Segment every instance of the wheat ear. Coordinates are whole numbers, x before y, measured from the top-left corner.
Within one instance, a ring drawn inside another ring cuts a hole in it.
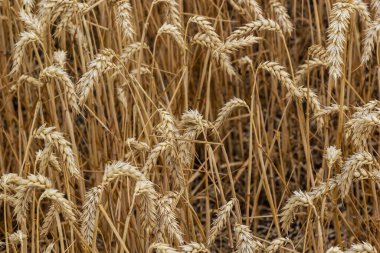
[[[13,61],[12,70],[11,69],[10,75],[14,75],[20,71],[24,56],[27,45],[34,42],[37,42],[42,45],[42,43],[39,36],[34,32],[21,32],[20,37],[15,46],[13,57]]]
[[[159,240],[165,230],[167,230],[171,241],[176,240],[180,244],[184,243],[183,237],[183,233],[180,228],[179,223],[174,210],[175,210],[177,202],[176,200],[178,197],[178,193],[170,192],[160,198],[158,202],[158,210],[159,224],[157,228],[157,235]]]
[[[190,242],[190,243],[183,245],[180,246],[181,250],[181,252],[186,253],[210,253],[210,251],[201,243],[194,242]]]
[[[376,248],[369,243],[367,242],[363,242],[361,243],[353,244],[350,249],[347,250],[346,253],[377,253],[377,252]]]
[[[56,80],[63,84],[67,93],[68,101],[74,112],[79,113],[80,111],[78,104],[78,98],[76,94],[74,84],[65,70],[60,67],[53,65],[51,65],[43,70],[40,74],[40,80],[45,81],[45,82],[50,79]]]
[[[343,60],[345,45],[346,47],[346,34],[348,30],[350,19],[354,9],[353,5],[350,3],[340,2],[336,2],[333,6],[330,16],[330,23],[327,31],[328,35],[327,46],[326,50],[328,55],[327,60],[330,66],[329,73],[335,80],[341,77],[343,73],[343,69],[344,59]]]
[[[98,207],[103,189],[103,187],[101,186],[97,186],[92,188],[86,192],[85,196],[85,200],[82,208],[82,212],[80,220],[81,220],[81,233],[88,244],[91,245],[93,240],[94,234],[94,232],[96,228],[96,218]]]
[[[115,10],[116,18],[116,22],[119,26],[124,36],[129,39],[132,40],[135,33],[132,23],[132,7],[129,1],[127,0],[120,0],[116,2],[116,12]]]
[[[207,243],[208,247],[209,246],[214,242],[216,238],[222,230],[226,223],[234,206],[237,202],[238,200],[234,198],[218,209],[217,216],[213,221],[212,226],[209,233],[209,237]]]
[[[215,129],[219,129],[225,122],[229,117],[234,110],[238,108],[249,108],[245,101],[235,97],[230,100],[223,106],[218,114],[217,118],[213,123]]]
[[[80,178],[80,173],[78,169],[77,161],[73,152],[71,148],[71,144],[65,139],[62,133],[55,131],[55,127],[47,127],[44,125],[37,129],[33,134],[35,138],[40,139],[44,139],[45,143],[53,145],[57,149],[61,156],[66,168],[72,176],[78,179]]]
[[[276,77],[281,83],[281,84],[285,86],[289,93],[294,97],[303,99],[303,95],[299,88],[295,85],[290,77],[290,74],[286,71],[285,67],[284,67],[279,64],[275,62],[266,61],[266,62],[260,64],[258,68],[259,68],[263,69],[267,71],[272,75]]]
[[[372,155],[367,152],[363,151],[363,152],[356,153],[349,157],[344,163],[342,169],[342,171],[338,179],[338,183],[340,188],[340,194],[343,199],[348,193],[353,180],[355,171],[359,170],[360,169],[364,166],[368,166],[376,164],[376,162],[374,159]]]
[[[290,34],[293,32],[294,28],[292,22],[290,21],[290,17],[285,7],[286,6],[283,6],[281,2],[277,0],[270,0],[269,3],[275,14],[277,21],[280,25],[284,33]]]
[[[176,26],[172,24],[166,23],[164,23],[159,29],[157,33],[157,36],[159,36],[163,34],[168,34],[175,40],[179,47],[184,48],[185,48],[185,44],[180,29]]]
[[[112,61],[115,54],[112,50],[108,49],[101,52],[101,53],[96,55],[94,59],[88,64],[87,71],[83,75],[78,82],[77,87],[77,91],[79,98],[79,105],[83,106],[87,99],[91,90],[97,85],[102,74],[112,69],[116,68],[116,65]]]
[[[282,31],[280,25],[273,20],[269,19],[259,19],[254,21],[253,21],[242,26],[233,31],[229,37],[228,36],[227,41],[236,39],[244,37],[249,35],[256,31],[275,31],[281,33]]]
[[[235,226],[234,231],[235,229],[235,235],[237,239],[236,246],[236,253],[253,253],[266,248],[260,243],[261,242],[255,240],[253,237],[252,231],[250,230],[248,226],[236,223]]]

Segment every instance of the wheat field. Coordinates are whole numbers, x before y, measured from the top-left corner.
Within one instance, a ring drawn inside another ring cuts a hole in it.
[[[103,252],[128,253],[212,253],[269,253],[280,252],[377,253],[380,248],[380,156],[380,46],[380,0],[36,0],[0,0],[0,252],[45,253]]]

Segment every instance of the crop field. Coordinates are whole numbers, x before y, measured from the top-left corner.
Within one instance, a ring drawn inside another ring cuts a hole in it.
[[[0,253],[82,253],[276,253],[378,253],[380,245],[380,0],[0,0]]]

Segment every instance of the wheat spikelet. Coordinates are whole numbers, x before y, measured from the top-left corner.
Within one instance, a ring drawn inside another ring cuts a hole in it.
[[[278,0],[270,0],[269,3],[275,14],[277,21],[280,25],[284,33],[290,34],[293,32],[294,28],[286,9]]]
[[[29,204],[32,200],[30,195],[32,189],[39,189],[44,190],[52,187],[51,181],[47,178],[41,175],[29,175],[26,179],[22,179],[18,182],[19,186],[17,186],[15,196],[16,200],[14,212],[15,213],[17,222],[21,224],[26,219],[28,210],[29,208]]]
[[[235,109],[243,107],[248,108],[249,108],[245,101],[235,97],[230,100],[221,108],[219,113],[218,114],[217,118],[213,123],[215,129],[219,129],[227,119],[228,119],[230,115]]]
[[[180,246],[181,250],[181,252],[186,253],[186,252],[191,253],[209,253],[210,251],[201,243],[194,242],[190,242],[190,243],[183,245]]]
[[[342,163],[342,153],[340,149],[338,149],[334,146],[331,146],[327,148],[325,156],[324,156],[327,161],[327,167],[331,169],[335,163],[336,164],[340,167],[341,167]]]
[[[172,36],[173,38],[181,48],[185,48],[185,44],[183,38],[183,37],[178,27],[174,25],[168,23],[164,23],[159,29],[157,33],[157,36],[159,36],[163,34],[168,34]]]
[[[363,243],[353,244],[351,247],[351,248],[344,252],[351,253],[377,253],[377,251],[370,243],[366,242],[361,242]]]
[[[183,238],[183,234],[180,227],[174,210],[176,207],[176,201],[178,193],[170,192],[160,198],[158,202],[158,216],[159,224],[157,227],[157,235],[160,240],[160,236],[161,237],[164,230],[167,230],[171,241],[176,240],[179,244],[183,244],[184,242]]]
[[[43,70],[40,74],[40,80],[45,81],[45,82],[50,79],[56,80],[62,83],[64,86],[67,93],[68,100],[70,105],[74,111],[75,112],[80,112],[80,110],[78,104],[78,99],[75,90],[74,84],[71,80],[67,72],[60,67],[53,65],[51,65]]]
[[[137,201],[138,206],[141,212],[140,214],[142,221],[142,227],[149,235],[157,225],[157,213],[158,205],[157,201],[158,197],[157,193],[154,188],[153,182],[147,180],[143,180],[136,183],[135,192],[134,194],[139,197]]]
[[[135,33],[133,28],[132,21],[132,7],[129,1],[130,0],[120,0],[115,3],[116,7],[116,13],[115,11],[116,17],[116,22],[119,26],[124,36],[129,39],[132,40]]]
[[[347,40],[346,35],[348,28],[351,16],[353,12],[354,8],[352,4],[343,2],[336,2],[333,6],[330,16],[330,23],[327,31],[328,35],[327,46],[326,50],[328,55],[327,60],[330,66],[329,73],[335,80],[341,77],[343,73],[342,69],[344,62],[343,58]]]
[[[17,231],[9,235],[9,241],[12,243],[16,244],[23,243],[21,242],[27,238],[27,235],[25,234],[20,230]]]
[[[375,42],[377,41],[378,37],[378,32],[380,29],[380,20],[378,19],[371,22],[371,23],[368,27],[365,32],[365,36],[362,42],[362,51],[361,62],[362,64],[366,64],[372,59],[374,47],[375,47]]]
[[[260,37],[256,37],[252,35],[248,35],[247,37],[234,39],[228,40],[218,49],[225,53],[230,54],[236,51],[245,47],[251,46],[253,44],[258,43],[261,39]]]
[[[35,138],[39,139],[43,139],[46,143],[52,145],[57,149],[60,154],[65,165],[66,169],[68,169],[69,173],[76,178],[80,178],[80,173],[77,165],[77,161],[71,148],[71,144],[65,139],[62,133],[55,131],[55,127],[47,127],[43,124],[39,129],[35,130],[34,134],[33,134]]]
[[[73,223],[77,221],[76,215],[77,211],[74,207],[74,204],[65,198],[63,193],[62,193],[55,189],[45,189],[45,191],[41,194],[40,199],[48,198],[48,199],[52,200],[55,206],[55,208],[58,208],[64,215],[66,219]]]
[[[82,107],[86,101],[88,97],[90,92],[96,84],[98,84],[100,78],[102,74],[112,69],[116,68],[116,65],[111,62],[114,56],[114,52],[108,49],[101,52],[101,53],[96,55],[94,59],[88,64],[88,70],[83,75],[78,82],[77,87],[77,91],[79,98],[79,103]]]
[[[24,57],[25,51],[27,45],[34,42],[38,42],[39,44],[43,44],[42,43],[38,35],[34,32],[22,32],[19,39],[16,44],[14,49],[13,60],[12,71],[11,69],[10,75],[12,75],[17,74],[20,70],[22,62]]]
[[[84,204],[83,203],[81,218],[80,217],[81,223],[81,233],[88,244],[91,245],[93,240],[94,234],[94,232],[96,228],[96,219],[97,211],[101,196],[103,189],[103,187],[99,186],[92,188],[86,192]]]
[[[154,243],[150,245],[148,249],[148,253],[153,253],[156,249],[156,252],[165,253],[180,253],[176,249],[172,247],[168,244],[164,243]]]
[[[270,245],[266,248],[266,252],[270,253],[274,253],[278,251],[278,250],[286,245],[286,244],[291,243],[292,243],[290,239],[288,238],[279,238],[272,241],[271,241]]]
[[[281,83],[283,85],[284,85],[291,95],[297,98],[301,98],[304,96],[303,95],[300,89],[295,86],[291,78],[290,79],[290,74],[286,71],[284,67],[279,64],[275,62],[270,62],[268,61],[261,64],[260,64],[258,68],[261,68],[267,71],[272,75],[276,77]]]
[[[62,68],[62,70],[65,66],[67,59],[67,54],[66,52],[62,50],[58,50],[53,53],[53,60],[54,64],[56,64]]]
[[[363,151],[363,152],[356,153],[349,157],[344,163],[343,168],[342,166],[342,171],[338,179],[338,183],[340,188],[340,194],[343,199],[348,193],[353,180],[354,173],[359,169],[360,169],[364,166],[373,165],[376,163],[372,155],[367,152]]]
[[[370,6],[374,13],[374,19],[378,19],[380,16],[380,2],[377,0],[371,0]]]
[[[224,205],[218,209],[217,216],[213,221],[212,226],[209,233],[209,237],[207,241],[207,245],[210,246],[215,240],[225,225],[227,221],[234,206],[238,201],[237,199],[233,198],[228,202]]]
[[[338,247],[333,247],[329,248],[326,252],[327,253],[343,253],[343,251]]]
[[[55,243],[51,243],[45,248],[44,253],[51,253],[52,252],[55,245]]]
[[[272,31],[281,32],[282,31],[280,25],[274,21],[270,19],[259,19],[246,24],[233,31],[229,37],[227,38],[227,42],[228,41],[244,37],[251,34],[255,31]]]
[[[310,194],[300,191],[295,191],[293,195],[287,201],[285,205],[282,209],[282,211],[280,215],[281,217],[282,228],[287,231],[288,230],[291,223],[293,221],[295,212],[301,207],[308,207],[313,205],[312,202],[312,198],[308,195]]]
[[[311,57],[312,58],[317,59],[321,61],[326,63],[328,57],[326,49],[321,45],[313,45],[308,49],[308,53]]]
[[[234,228],[236,237],[237,238],[236,247],[236,253],[253,253],[266,248],[258,241],[254,240],[252,233],[248,226],[236,223]]]

